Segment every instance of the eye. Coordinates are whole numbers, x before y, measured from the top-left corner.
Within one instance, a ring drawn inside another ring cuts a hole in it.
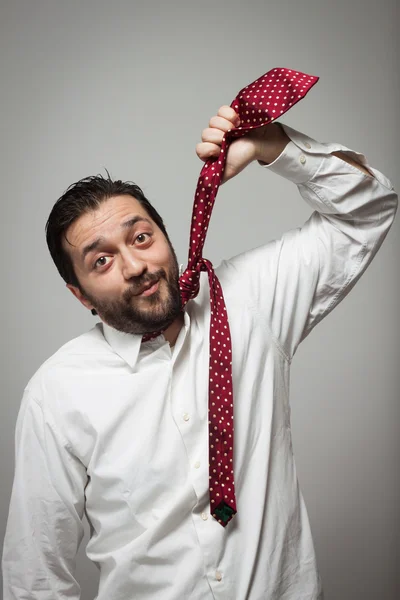
[[[109,263],[107,261],[112,257],[107,256],[103,256],[101,257],[100,257],[95,261],[94,266],[95,269],[101,267],[105,266]]]
[[[138,242],[139,244],[143,244],[151,238],[149,237],[151,237],[149,233],[141,233],[135,238],[135,242]]]

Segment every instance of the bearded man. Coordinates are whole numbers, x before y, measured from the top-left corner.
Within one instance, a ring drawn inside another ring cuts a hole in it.
[[[235,432],[233,468],[238,512],[225,527],[214,518],[210,504],[208,382],[210,347],[210,299],[206,273],[201,273],[198,297],[182,305],[177,258],[161,218],[136,184],[95,176],[74,183],[54,205],[47,223],[47,241],[52,257],[70,292],[100,320],[90,331],[69,342],[44,363],[26,386],[17,424],[15,476],[3,556],[4,600],[79,600],[81,589],[75,577],[76,554],[83,535],[82,517],[86,513],[91,530],[86,554],[101,569],[97,600],[234,600],[320,600],[323,596],[306,509],[297,479],[290,430],[289,383],[291,361],[301,341],[349,292],[372,261],[393,223],[398,201],[390,181],[361,155],[339,144],[323,144],[285,125],[274,123],[244,135],[229,146],[223,182],[235,176],[253,161],[293,182],[314,211],[303,226],[284,233],[281,238],[222,262],[215,271],[222,288],[231,331]],[[225,133],[240,125],[238,113],[223,105],[204,131],[196,152],[201,160],[218,159]]]

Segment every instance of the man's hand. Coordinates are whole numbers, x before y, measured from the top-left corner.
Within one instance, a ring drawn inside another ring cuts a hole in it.
[[[290,140],[278,122],[252,130],[243,137],[233,141],[228,149],[224,174],[222,184],[238,174],[249,164],[255,160],[268,164],[274,161],[279,155]],[[196,145],[196,153],[201,160],[205,161],[212,157],[218,158],[220,152],[222,140],[226,132],[240,125],[239,115],[231,107],[224,105],[218,111],[217,115],[210,119],[209,127],[202,131],[202,142]]]

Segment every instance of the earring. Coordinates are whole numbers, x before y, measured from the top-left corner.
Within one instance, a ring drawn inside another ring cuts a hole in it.
[[[91,309],[91,312],[94,317],[95,315],[96,317],[97,313],[95,309]]]

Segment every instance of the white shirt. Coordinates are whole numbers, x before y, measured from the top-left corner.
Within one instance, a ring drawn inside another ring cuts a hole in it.
[[[365,157],[338,144],[321,144],[284,125],[291,140],[280,156],[267,168],[294,182],[304,200],[315,210],[305,224],[262,246],[224,262],[215,270],[223,288],[231,328],[235,427],[234,464],[238,513],[225,529],[210,516],[208,489],[208,429],[209,293],[206,273],[202,273],[200,295],[186,306],[184,324],[173,350],[162,336],[142,344],[140,336],[123,334],[102,323],[65,345],[41,366],[26,387],[16,429],[16,469],[3,555],[4,600],[25,599],[45,600],[78,599],[81,591],[74,577],[74,560],[83,532],[81,520],[85,507],[92,531],[86,554],[101,568],[98,600],[212,600],[314,600],[323,598],[307,513],[297,479],[291,440],[289,390],[291,361],[300,342],[349,292],[369,264],[389,231],[397,209],[397,197],[388,178],[369,166]],[[369,176],[329,153],[342,149],[368,167],[374,176]]]

